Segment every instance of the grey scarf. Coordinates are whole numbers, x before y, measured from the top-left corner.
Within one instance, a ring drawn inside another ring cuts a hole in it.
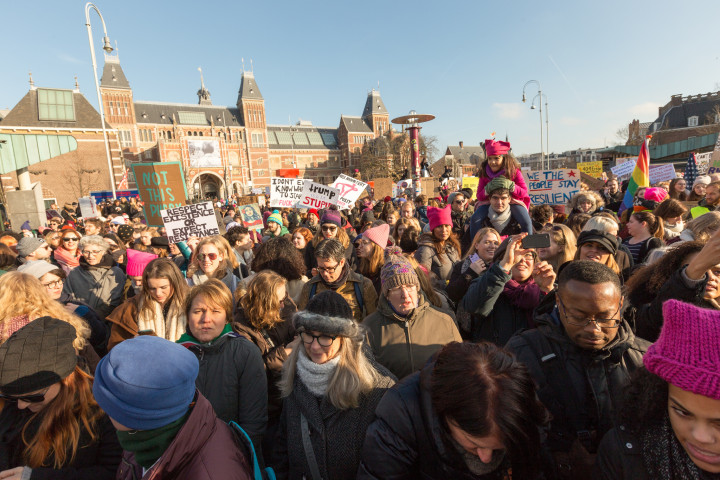
[[[502,213],[497,213],[493,208],[489,208],[488,213],[488,217],[490,221],[493,226],[498,232],[502,232],[506,228],[510,222],[511,218],[511,210],[509,207]]]
[[[311,393],[317,397],[321,397],[325,395],[340,359],[340,355],[322,364],[318,364],[312,361],[308,356],[303,345],[299,345],[300,351],[297,360],[296,368],[298,377]]]
[[[487,475],[497,470],[500,466],[505,458],[505,450],[494,450],[492,456],[490,463],[485,463],[477,456],[469,452],[461,445],[450,436],[450,440],[455,449],[462,457],[466,465],[471,473],[477,476]]]

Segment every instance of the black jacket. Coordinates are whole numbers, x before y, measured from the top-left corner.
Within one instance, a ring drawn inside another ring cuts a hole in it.
[[[576,440],[580,438],[587,452],[594,453],[602,436],[619,422],[618,414],[622,401],[623,390],[633,372],[642,365],[642,357],[650,343],[636,337],[625,320],[618,328],[617,337],[602,349],[597,351],[582,349],[569,338],[558,318],[553,296],[549,295],[536,311],[535,320],[537,328],[523,332],[510,339],[506,346],[522,362],[526,364],[537,386],[539,398],[552,414],[549,442],[550,449],[554,452],[567,452]]]
[[[250,436],[256,449],[260,448],[261,441],[267,422],[267,380],[263,360],[260,352],[253,343],[244,337],[224,335],[213,344],[195,344],[187,342],[183,344],[199,358],[199,372],[195,382],[198,389],[211,404],[218,418],[227,423],[233,421],[239,424]]]
[[[475,271],[468,267],[463,274],[462,267],[465,261],[462,258],[460,261],[456,262],[452,269],[448,283],[445,290],[448,296],[457,306],[467,292],[472,281],[479,277]],[[488,263],[485,267],[489,268]]]
[[[650,480],[644,464],[642,452],[642,443],[638,438],[626,430],[621,424],[618,428],[611,429],[605,436],[599,445],[594,480]]]

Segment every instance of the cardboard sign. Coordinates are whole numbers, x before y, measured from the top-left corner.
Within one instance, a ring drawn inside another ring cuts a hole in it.
[[[471,176],[473,177],[462,177],[462,188],[471,188],[473,193],[472,198],[477,198],[477,191],[479,183],[479,177]]]
[[[239,211],[241,214],[244,226],[250,230],[257,230],[259,231],[263,229],[263,220],[259,205],[256,202],[251,204],[246,204],[238,207]]]
[[[392,196],[394,188],[394,183],[391,178],[378,178],[374,180],[374,198],[381,202],[386,196]]]
[[[579,192],[581,175],[578,169],[555,169],[553,170],[523,172],[532,204],[536,205],[540,204],[561,205],[567,204],[572,196]]]
[[[163,223],[161,216],[161,211],[186,205],[187,194],[185,180],[180,162],[154,162],[150,163],[133,164],[132,166],[139,192],[143,203],[144,213],[148,226],[161,227]]]
[[[421,178],[420,181],[421,192],[419,193],[426,195],[429,199],[437,195],[439,191],[440,183],[437,177],[428,177],[426,178]]]
[[[216,215],[212,202],[206,202],[169,209],[165,209],[161,211],[161,217],[166,230],[169,243],[177,243],[181,241],[185,241],[193,236],[200,238],[220,234]]]
[[[670,164],[654,165],[650,165],[649,176],[649,182],[651,186],[659,182],[671,180],[677,177],[674,166],[671,162]]]
[[[603,172],[602,165],[602,161],[595,161],[593,162],[585,162],[577,163],[577,168],[582,172],[592,177],[596,178],[600,178]]]
[[[336,205],[340,196],[340,191],[335,188],[310,181],[306,181],[304,189],[301,198],[297,205],[300,208],[307,208],[326,209],[332,205]]]
[[[244,196],[241,196],[237,197],[236,201],[236,205],[240,206],[241,205],[245,205],[255,203],[258,201],[256,196],[252,195],[248,195]]]
[[[294,208],[301,199],[304,189],[306,180],[293,178],[272,177],[270,189],[270,207],[290,208]]]
[[[337,202],[337,204],[340,210],[350,209],[358,199],[362,193],[367,188],[368,184],[344,174],[340,174],[338,177],[330,186],[339,190],[340,197]]]
[[[94,197],[81,197],[78,199],[82,218],[94,218],[98,217],[97,206]]]
[[[637,161],[637,157],[626,159],[623,163],[619,163],[615,166],[611,168],[611,172],[617,177],[622,177],[627,175],[631,175],[635,167]]]
[[[706,153],[696,154],[695,156],[698,174],[701,175],[709,174],[710,160],[711,160],[712,152],[708,152]],[[720,170],[720,168],[718,168],[711,173],[715,173]]]
[[[605,181],[601,178],[595,178],[583,172],[580,172],[581,181],[587,185],[590,190],[599,190],[605,185]]]

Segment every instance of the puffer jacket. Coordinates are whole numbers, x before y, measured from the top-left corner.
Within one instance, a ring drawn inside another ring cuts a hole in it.
[[[143,476],[142,469],[135,461],[133,453],[125,452],[116,476],[117,480],[213,480],[217,479],[230,480],[249,480],[253,478],[248,459],[229,426],[217,418],[209,401],[197,391],[196,401],[187,420],[169,446],[155,464]]]
[[[418,307],[411,312],[408,317],[401,317],[394,312],[384,294],[378,300],[378,310],[364,320],[363,324],[366,329],[367,341],[377,361],[388,369],[399,379],[421,369],[430,357],[438,351],[446,344],[453,341],[463,341],[452,318],[433,307],[421,293],[418,298]]]
[[[386,393],[376,409],[376,420],[369,426],[363,446],[357,480],[376,480],[387,479],[400,480],[431,479],[442,480],[451,479],[455,480],[504,479],[512,478],[509,472],[511,466],[505,462],[493,473],[482,476],[473,475],[468,469],[461,455],[450,446],[449,436],[433,409],[429,387],[434,362],[429,362],[422,370],[407,377]]]
[[[503,347],[511,337],[520,330],[531,327],[532,311],[540,302],[545,295],[533,281],[529,279],[530,284],[526,286],[526,306],[522,307],[513,302],[504,292],[505,285],[511,280],[511,275],[507,274],[496,262],[483,275],[472,281],[465,295],[459,304],[458,315],[460,320],[469,316],[468,323],[461,321],[460,325],[463,330],[467,331],[467,337],[471,342],[489,341]]]
[[[334,291],[339,294],[346,300],[352,311],[354,319],[359,323],[367,316],[375,312],[378,300],[376,291],[371,280],[358,273],[351,270],[348,274],[346,282]],[[298,308],[301,310],[305,308],[310,298],[310,292],[315,288],[315,295],[329,289],[323,281],[321,275],[316,275],[308,281],[303,287],[299,297]],[[363,296],[361,309],[356,293],[355,284],[358,284]]]
[[[122,303],[123,290],[127,277],[115,263],[110,254],[106,253],[103,257],[100,264],[96,266],[89,265],[84,257],[80,257],[80,265],[71,271],[64,283],[63,290],[70,298],[83,302],[95,311],[101,318],[105,318],[118,306]]]
[[[630,433],[624,426],[620,425],[616,428],[611,429],[604,437],[599,445],[594,478],[596,480],[650,480],[644,461],[642,451],[642,443],[638,437]]]
[[[418,247],[414,254],[415,258],[419,264],[423,266],[430,272],[434,273],[443,284],[449,279],[454,264],[460,260],[460,254],[451,243],[445,242],[445,250],[443,254],[438,255],[432,242],[431,233],[421,235],[418,243]]]
[[[650,343],[635,336],[625,320],[618,328],[617,336],[606,347],[596,351],[581,348],[568,337],[560,321],[554,299],[554,293],[550,293],[536,310],[534,321],[538,328],[523,332],[511,338],[506,346],[522,363],[526,364],[538,390],[538,396],[552,415],[548,445],[552,451],[566,454],[577,447],[578,439],[587,452],[594,454],[603,435],[619,423],[619,414],[622,403],[623,390],[633,372],[642,366],[642,358]],[[563,470],[571,469],[572,465],[558,465]]]
[[[301,415],[304,415],[308,423],[313,450],[322,478],[329,480],[335,479],[339,480],[355,478],[360,460],[360,453],[367,428],[375,420],[375,409],[387,390],[394,385],[395,379],[389,371],[370,359],[380,376],[370,392],[360,398],[359,407],[340,410],[331,404],[327,396],[319,398],[310,392],[300,378],[296,374],[293,392],[283,401],[283,410],[273,456],[273,466],[279,480],[311,478],[311,471],[308,465],[302,439]]]

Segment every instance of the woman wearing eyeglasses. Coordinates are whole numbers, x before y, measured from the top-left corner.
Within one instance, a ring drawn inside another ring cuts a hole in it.
[[[389,371],[366,356],[363,350],[363,329],[354,321],[351,309],[343,297],[333,291],[324,291],[313,297],[305,309],[294,316],[294,324],[303,343],[292,352],[285,363],[281,385],[284,400],[278,435],[275,444],[272,463],[279,479],[321,478],[329,480],[355,478],[360,460],[360,453],[367,428],[375,420],[375,408],[384,394],[395,382]]]
[[[239,267],[237,260],[227,240],[220,236],[212,236],[202,238],[197,245],[187,272],[187,282],[189,286],[199,285],[211,278],[215,278],[222,281],[230,290],[231,292],[235,292],[240,282],[239,276],[234,273],[234,269]]]
[[[79,267],[72,270],[66,279],[63,290],[72,298],[82,301],[92,308],[103,318],[110,314],[122,301],[124,285],[127,277],[117,265],[109,251],[109,245],[99,236],[87,236],[82,239],[79,248],[82,254],[79,263]]]
[[[68,274],[75,268],[79,266],[81,254],[79,247],[79,242],[82,237],[77,231],[71,228],[66,228],[61,231],[60,236],[60,243],[53,253],[53,257],[56,263]]]
[[[0,348],[0,395],[4,403],[0,416],[0,478],[14,480],[33,479],[114,480],[122,453],[114,427],[95,401],[92,392],[92,377],[78,362],[74,343],[77,333],[72,326],[61,320],[46,316],[36,319],[14,333]]]
[[[355,250],[350,238],[344,228],[342,228],[342,218],[339,212],[335,210],[326,210],[320,222],[320,228],[312,240],[307,247],[308,251],[306,257],[311,260],[311,266],[306,276],[313,278],[314,274],[311,270],[318,266],[315,254],[315,249],[321,241],[333,238],[341,242],[345,250],[345,257],[348,264],[353,267],[355,258]]]

